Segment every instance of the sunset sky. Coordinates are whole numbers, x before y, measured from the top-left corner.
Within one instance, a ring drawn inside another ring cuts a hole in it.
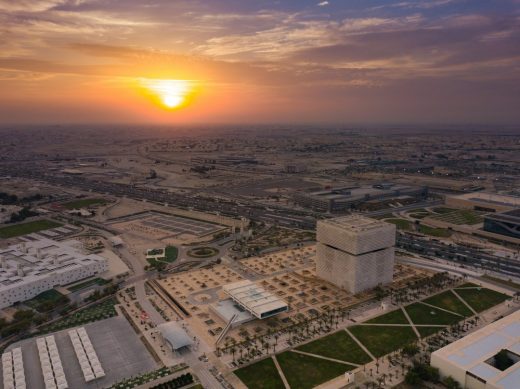
[[[375,123],[487,123],[518,124],[520,117],[520,0],[431,0],[427,1],[337,0],[324,1],[194,0],[0,0],[0,123]]]

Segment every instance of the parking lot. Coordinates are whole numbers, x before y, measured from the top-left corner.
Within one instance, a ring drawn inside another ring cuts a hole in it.
[[[116,222],[111,225],[123,231],[136,231],[153,236],[160,239],[167,238],[177,238],[183,236],[201,237],[212,234],[223,229],[224,226],[208,222],[175,215],[165,214],[154,212],[147,212],[139,214],[121,218]]]
[[[69,388],[78,388],[97,389],[106,388],[126,378],[138,375],[156,369],[158,366],[128,322],[123,317],[114,317],[109,319],[98,321],[84,326],[90,338],[106,376],[102,378],[86,383],[67,330],[54,333],[60,357],[62,362]],[[21,346],[22,350],[27,387],[33,389],[45,389],[35,338],[31,338],[10,346],[9,349]]]

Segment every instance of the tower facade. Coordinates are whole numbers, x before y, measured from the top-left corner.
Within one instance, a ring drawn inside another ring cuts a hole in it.
[[[390,283],[393,277],[396,227],[392,224],[358,215],[352,215],[331,219],[318,221],[317,230],[316,272],[317,276],[333,284],[354,294],[382,285]]]

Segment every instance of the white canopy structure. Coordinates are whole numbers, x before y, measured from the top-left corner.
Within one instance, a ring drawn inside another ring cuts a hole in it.
[[[185,347],[191,346],[194,343],[190,337],[183,328],[179,326],[176,322],[167,322],[157,326],[157,327],[164,339],[171,347],[173,351],[175,351]]]

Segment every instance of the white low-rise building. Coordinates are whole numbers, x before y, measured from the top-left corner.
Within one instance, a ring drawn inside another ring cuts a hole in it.
[[[22,302],[30,299],[45,291],[49,290],[55,287],[65,285],[95,275],[108,271],[108,260],[98,255],[83,253],[81,249],[77,247],[79,242],[71,241],[60,242],[44,238],[36,238],[28,236],[25,241],[0,250],[0,308],[8,307],[18,302]]]
[[[450,376],[457,381],[463,388],[474,389],[516,389],[520,387],[520,310],[493,323],[481,329],[432,353],[431,358],[431,365],[439,369],[441,376],[445,377]],[[498,359],[506,362],[498,363]]]

